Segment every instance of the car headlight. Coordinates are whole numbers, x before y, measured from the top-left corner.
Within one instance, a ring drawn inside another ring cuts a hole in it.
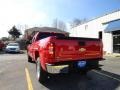
[[[6,47],[5,49],[7,50],[10,49]]]

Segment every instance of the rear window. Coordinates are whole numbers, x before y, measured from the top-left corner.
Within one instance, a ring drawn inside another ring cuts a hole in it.
[[[38,40],[49,37],[50,36],[54,36],[61,37],[65,37],[65,35],[60,33],[40,33],[37,38],[37,40]]]

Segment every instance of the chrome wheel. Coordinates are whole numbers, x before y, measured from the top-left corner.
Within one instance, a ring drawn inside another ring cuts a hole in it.
[[[47,75],[46,70],[45,72],[41,66],[40,59],[38,57],[36,64],[36,74],[38,75],[36,75],[39,82],[45,82],[46,78],[47,80]]]
[[[41,62],[37,61],[37,67],[36,65],[37,73],[37,77],[39,80],[40,76],[40,63]]]

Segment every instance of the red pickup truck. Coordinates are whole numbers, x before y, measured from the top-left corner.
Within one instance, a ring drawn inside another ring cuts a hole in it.
[[[103,59],[103,47],[102,40],[98,39],[90,38],[72,37],[68,37],[63,34],[59,33],[41,32],[37,32],[39,33],[36,33],[31,42],[31,45],[29,41],[29,44],[27,48],[28,62],[36,62],[36,71],[38,80],[41,81],[41,82],[46,80],[49,74],[50,75],[52,73],[56,73],[64,71],[64,73],[69,72],[80,72],[86,74],[89,70],[98,68],[99,67],[98,62]],[[58,72],[55,72],[56,71]]]

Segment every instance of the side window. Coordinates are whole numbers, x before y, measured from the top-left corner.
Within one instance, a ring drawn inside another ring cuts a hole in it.
[[[35,37],[32,38],[32,44],[34,41]]]
[[[33,42],[37,41],[39,34],[38,32],[37,34],[35,34],[32,40],[32,42]]]

